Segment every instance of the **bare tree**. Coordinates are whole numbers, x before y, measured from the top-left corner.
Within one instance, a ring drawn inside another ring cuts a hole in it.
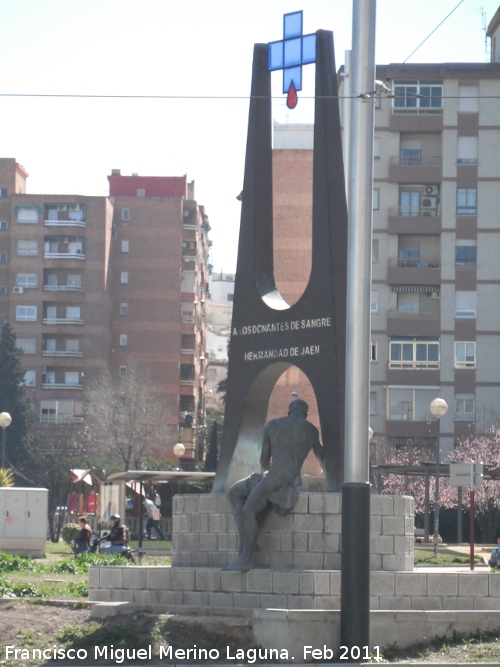
[[[123,466],[124,470],[139,469],[144,458],[150,456],[165,456],[168,428],[167,429],[168,411],[164,396],[151,382],[147,374],[140,370],[134,364],[127,368],[126,377],[115,378],[106,370],[86,393],[86,401],[88,409],[88,425],[93,451],[119,459]]]

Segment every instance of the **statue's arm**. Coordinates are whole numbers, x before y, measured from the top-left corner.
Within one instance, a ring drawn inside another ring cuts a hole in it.
[[[263,443],[260,460],[261,468],[264,470],[269,470],[271,465],[271,444],[267,426],[264,433]]]
[[[316,430],[315,437],[313,443],[313,451],[322,468],[324,468],[324,448],[319,438],[319,434]]]

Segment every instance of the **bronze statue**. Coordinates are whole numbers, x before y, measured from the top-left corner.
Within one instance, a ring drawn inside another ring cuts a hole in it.
[[[324,461],[324,454],[318,431],[307,419],[308,405],[304,400],[296,399],[289,406],[288,416],[269,421],[265,428],[260,463],[265,472],[253,474],[235,483],[229,490],[227,495],[239,534],[239,558],[225,570],[246,571],[252,569],[252,556],[256,546],[259,529],[259,519],[271,503],[279,514],[285,514],[291,510],[295,504],[302,485],[301,468],[311,448],[323,467]]]

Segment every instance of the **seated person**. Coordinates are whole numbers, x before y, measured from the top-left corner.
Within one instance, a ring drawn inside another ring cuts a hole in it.
[[[89,549],[91,544],[91,540],[92,532],[91,528],[88,524],[88,520],[86,516],[83,515],[79,517],[78,522],[81,528],[79,533],[75,537],[72,541],[73,550],[76,555],[83,553]]]
[[[121,518],[119,514],[115,514],[109,518],[110,527],[110,531],[107,535],[103,536],[102,540],[105,540],[111,543],[110,546],[100,548],[102,553],[121,553],[126,546],[127,539],[126,528],[121,522]]]

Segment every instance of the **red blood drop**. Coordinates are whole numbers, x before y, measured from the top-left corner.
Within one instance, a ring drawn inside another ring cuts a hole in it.
[[[287,96],[287,107],[290,109],[294,109],[296,106],[298,102],[298,97],[296,89],[293,81],[292,81],[289,88]]]

